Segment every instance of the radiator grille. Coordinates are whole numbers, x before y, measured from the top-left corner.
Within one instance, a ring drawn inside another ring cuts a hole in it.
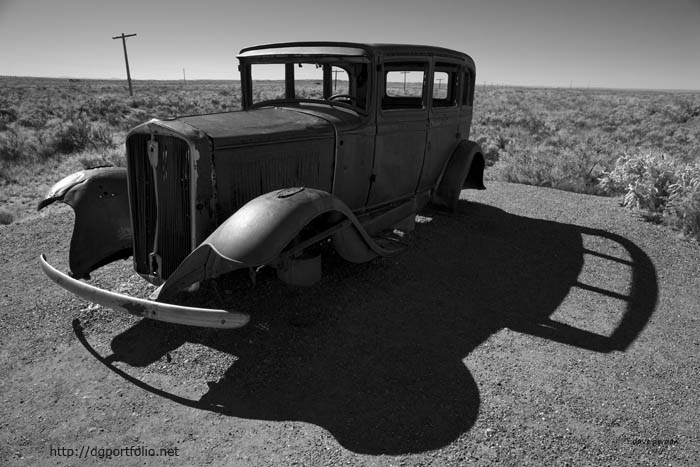
[[[145,274],[154,274],[156,268],[149,257],[153,251],[161,257],[161,278],[166,279],[190,252],[192,243],[190,194],[190,157],[189,146],[185,140],[170,136],[154,136],[154,140],[158,143],[158,160],[155,179],[148,155],[148,146],[151,136],[143,134],[134,134],[127,141],[127,162],[129,178],[131,211],[134,239],[134,261],[137,272]]]

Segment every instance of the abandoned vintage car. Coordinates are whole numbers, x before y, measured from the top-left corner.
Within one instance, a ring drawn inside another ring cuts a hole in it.
[[[90,168],[59,181],[39,204],[39,210],[57,200],[69,204],[76,214],[69,256],[70,275],[58,271],[41,255],[40,266],[53,281],[79,296],[102,305],[152,319],[197,326],[231,328],[246,325],[250,316],[236,311],[181,306],[169,303],[177,293],[203,281],[239,269],[255,271],[264,266],[274,267],[284,282],[308,286],[320,278],[321,267],[316,245],[329,242],[340,257],[355,263],[397,253],[400,249],[376,240],[377,234],[390,228],[410,229],[418,211],[429,202],[448,210],[454,207],[463,188],[483,189],[484,158],[478,145],[469,139],[476,68],[469,55],[444,48],[407,45],[306,42],[263,45],[246,48],[238,54],[242,94],[242,111],[150,120],[129,132],[126,140],[127,168]],[[149,301],[97,288],[85,282],[90,272],[114,260],[132,256],[135,271],[159,287]]]

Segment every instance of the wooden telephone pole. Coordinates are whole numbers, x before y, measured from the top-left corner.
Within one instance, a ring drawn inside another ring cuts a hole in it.
[[[119,36],[114,37],[111,39],[122,39],[123,45],[124,55],[126,66],[127,77],[128,81],[130,96],[133,96],[133,92],[130,74],[128,59],[126,44],[125,38],[130,37],[136,36],[136,34],[132,34],[126,35],[123,33]]]
[[[337,74],[341,71],[339,70],[332,70],[333,76],[334,76],[333,81],[333,91],[335,92],[337,88]]]
[[[398,73],[402,73],[404,76],[403,89],[405,95],[406,92],[406,78],[407,74],[411,71],[401,71]]]

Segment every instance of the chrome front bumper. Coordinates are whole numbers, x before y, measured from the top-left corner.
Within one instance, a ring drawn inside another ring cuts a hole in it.
[[[246,325],[250,319],[249,314],[218,309],[187,307],[137,298],[101,289],[71,277],[55,268],[48,263],[43,253],[40,257],[40,265],[45,274],[53,281],[63,288],[84,299],[109,308],[122,311],[137,316],[178,324],[211,328],[238,328]]]

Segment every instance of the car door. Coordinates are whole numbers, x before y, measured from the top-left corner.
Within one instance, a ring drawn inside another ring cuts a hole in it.
[[[427,79],[429,72],[429,57],[406,60],[386,60],[380,68],[379,85],[379,101],[372,178],[367,205],[370,207],[406,197],[414,194],[420,177],[424,156],[428,123],[427,96]]]
[[[436,59],[431,77],[428,133],[423,166],[417,190],[419,192],[432,188],[435,184],[443,168],[460,140],[469,136],[460,132],[460,118],[459,97],[461,70],[459,64]]]

